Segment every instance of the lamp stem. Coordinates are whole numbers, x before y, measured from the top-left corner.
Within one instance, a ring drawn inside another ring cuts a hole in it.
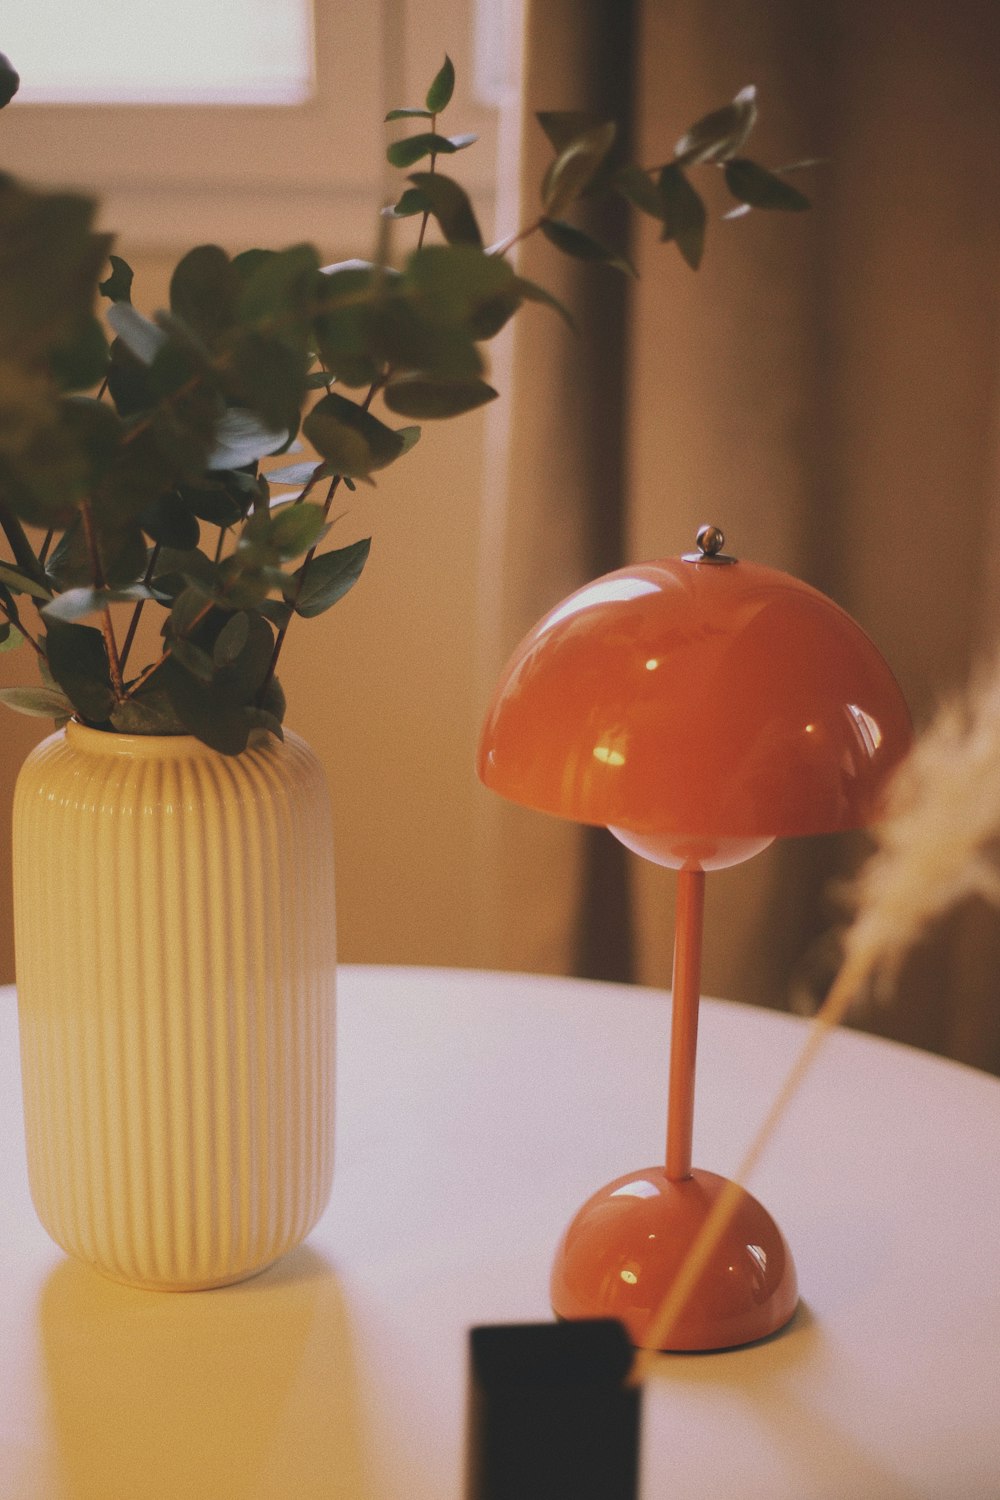
[[[703,870],[682,868],[678,873],[676,905],[666,1157],[666,1177],[672,1181],[681,1181],[691,1176],[695,1074],[700,983],[705,874]]]

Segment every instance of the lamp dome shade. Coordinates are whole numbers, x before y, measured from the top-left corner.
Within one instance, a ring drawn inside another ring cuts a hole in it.
[[[711,839],[757,839],[837,831],[865,824],[876,814],[881,788],[910,745],[912,730],[904,698],[884,659],[856,622],[828,597],[783,572],[749,562],[706,557],[700,560],[674,558],[626,567],[589,583],[551,610],[525,637],[503,672],[482,731],[477,768],[485,785],[528,807],[639,836],[677,835]]]

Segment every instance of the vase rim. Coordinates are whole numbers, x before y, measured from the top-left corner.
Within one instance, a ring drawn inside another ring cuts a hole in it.
[[[193,735],[147,735],[123,733],[95,728],[71,719],[64,725],[67,743],[88,753],[137,758],[190,758],[194,756],[233,758],[206,744]],[[265,729],[255,728],[251,730],[246,750],[260,749],[265,741],[274,737]]]

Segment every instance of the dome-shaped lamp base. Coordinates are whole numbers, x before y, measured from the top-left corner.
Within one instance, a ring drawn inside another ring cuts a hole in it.
[[[726,1186],[726,1178],[698,1169],[682,1181],[670,1181],[659,1166],[623,1175],[600,1190],[580,1209],[564,1235],[552,1272],[551,1297],[554,1313],[563,1319],[616,1317],[625,1325],[635,1346],[647,1348],[652,1322],[713,1204]],[[738,1208],[688,1302],[660,1347],[673,1351],[702,1351],[740,1346],[773,1334],[791,1319],[797,1304],[797,1280],[791,1254],[774,1220],[757,1200],[742,1190]]]

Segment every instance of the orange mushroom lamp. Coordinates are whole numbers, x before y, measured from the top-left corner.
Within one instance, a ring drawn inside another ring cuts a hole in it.
[[[912,727],[902,693],[878,650],[851,617],[824,595],[783,572],[725,555],[719,528],[702,527],[695,554],[622,568],[581,588],[551,610],[520,643],[501,678],[482,731],[477,769],[485,785],[525,806],[609,829],[629,850],[678,872],[665,1161],[620,1177],[598,1191],[575,1215],[558,1250],[550,1284],[553,1309],[562,1318],[618,1317],[642,1347],[656,1313],[726,1179],[691,1164],[705,872],[749,859],[779,837],[833,832],[865,825],[876,812],[881,788],[910,745]],[[793,1316],[798,1297],[795,1267],[782,1234],[766,1209],[744,1190],[730,1226],[663,1346],[683,1351],[735,1347],[775,1333]]]

